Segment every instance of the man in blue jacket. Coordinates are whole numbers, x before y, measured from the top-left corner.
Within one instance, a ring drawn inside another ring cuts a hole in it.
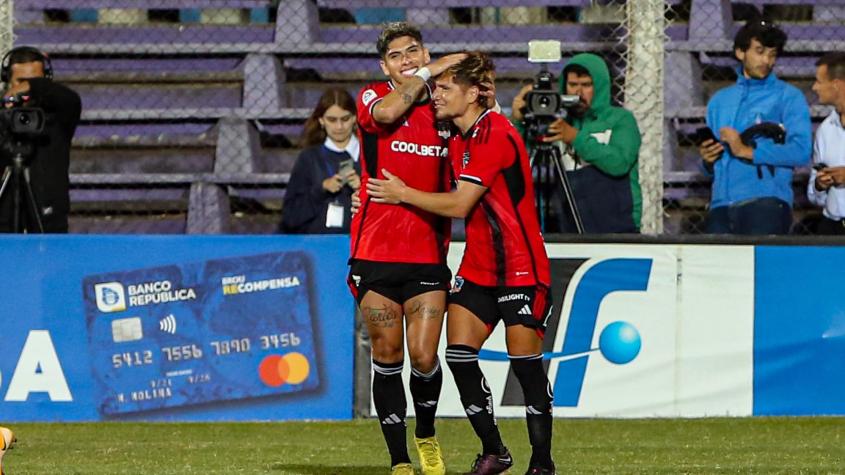
[[[740,28],[734,40],[734,53],[741,64],[736,84],[719,91],[708,102],[706,122],[719,140],[705,140],[698,147],[707,169],[711,169],[714,176],[707,227],[708,233],[756,235],[787,234],[791,226],[793,193],[791,185],[794,167],[808,164],[812,151],[809,109],[803,94],[797,88],[778,79],[772,71],[777,57],[783,51],[787,38],[785,33],[767,21],[753,21]],[[757,133],[748,132],[744,141],[742,136],[751,126],[769,124]],[[776,137],[779,130],[785,133],[785,137]]]

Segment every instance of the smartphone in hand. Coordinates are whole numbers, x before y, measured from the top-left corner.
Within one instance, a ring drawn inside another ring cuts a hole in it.
[[[701,146],[705,142],[708,140],[713,140],[714,142],[718,142],[718,139],[713,132],[708,126],[704,126],[697,128],[695,136],[695,142],[697,146]]]
[[[348,182],[349,177],[354,173],[354,161],[351,159],[347,159],[340,162],[338,170],[338,174],[341,178],[344,185]]]

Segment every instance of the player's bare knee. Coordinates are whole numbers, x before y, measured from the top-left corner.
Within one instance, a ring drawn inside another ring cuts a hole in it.
[[[427,373],[432,371],[435,367],[437,363],[437,356],[436,352],[433,348],[432,350],[420,351],[411,351],[409,356],[413,368],[422,373]]]
[[[372,338],[371,351],[373,359],[387,363],[392,363],[404,360],[403,341],[396,342],[386,338],[382,337],[380,338]]]

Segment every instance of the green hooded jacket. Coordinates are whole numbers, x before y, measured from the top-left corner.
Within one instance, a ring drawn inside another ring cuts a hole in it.
[[[610,73],[602,57],[588,53],[581,53],[571,58],[564,69],[572,65],[580,65],[588,71],[593,80],[594,96],[589,110],[580,118],[571,117],[566,120],[579,131],[572,145],[580,159],[594,166],[608,175],[618,177],[628,175],[633,204],[632,219],[639,230],[642,208],[642,196],[639,181],[638,158],[641,141],[641,135],[635,118],[631,112],[623,108],[611,106],[610,97]],[[565,93],[565,75],[561,74],[559,81],[561,93]]]

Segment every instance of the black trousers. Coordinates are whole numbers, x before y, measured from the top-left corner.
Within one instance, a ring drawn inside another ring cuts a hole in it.
[[[817,234],[822,235],[845,235],[845,219],[833,220],[823,216],[818,225],[817,230]]]

